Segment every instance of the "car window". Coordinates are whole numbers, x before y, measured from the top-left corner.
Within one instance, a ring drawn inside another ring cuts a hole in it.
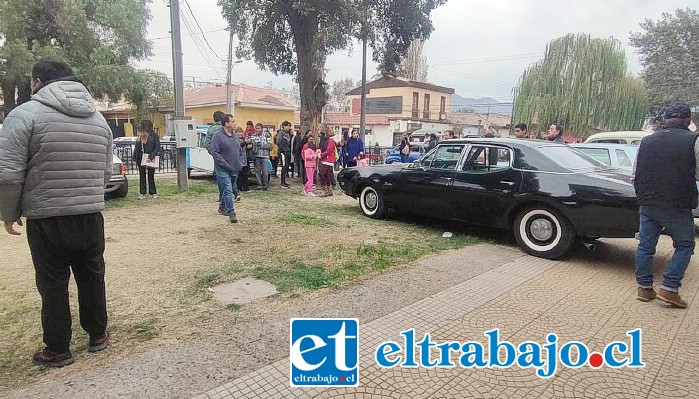
[[[434,158],[435,155],[437,151],[437,148],[435,148],[426,153],[421,159],[420,157],[419,163],[420,165],[429,167]]]
[[[555,146],[547,146],[539,147],[539,151],[567,169],[574,170],[588,169],[595,168],[606,167],[609,166],[571,147],[565,145]]]
[[[634,140],[629,144],[634,145],[640,145],[641,141],[642,140]]]
[[[506,148],[483,146],[472,146],[466,158],[463,168],[464,171],[495,171],[509,168],[511,163],[512,155],[511,151]]]
[[[595,143],[604,143],[621,144],[625,144],[625,141],[618,139],[597,139],[590,142]]]
[[[431,153],[433,157],[430,167],[440,169],[455,170],[459,161],[462,152],[464,148],[463,144],[456,144],[452,145],[441,145],[436,148],[434,152]]]
[[[604,148],[576,148],[593,158],[608,165],[611,165],[611,159],[610,154],[608,149]]]
[[[633,166],[631,161],[629,157],[624,150],[618,149],[615,150],[618,161],[619,166],[626,167],[631,167]]]

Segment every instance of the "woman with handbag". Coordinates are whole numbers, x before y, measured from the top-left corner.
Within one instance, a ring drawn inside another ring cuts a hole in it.
[[[139,168],[140,189],[138,199],[143,199],[146,194],[150,194],[153,198],[158,198],[154,177],[155,171],[159,166],[160,139],[153,129],[152,121],[145,120],[141,122],[138,136],[138,140],[135,145],[134,158]],[[148,190],[146,193],[146,177],[148,181]]]

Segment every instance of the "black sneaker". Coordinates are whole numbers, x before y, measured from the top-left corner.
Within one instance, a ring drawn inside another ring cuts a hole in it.
[[[99,337],[93,339],[91,336],[89,343],[88,352],[92,353],[104,350],[107,346],[110,336],[109,332],[104,331],[106,332]]]
[[[231,223],[237,223],[237,218],[235,213],[234,212],[229,215],[229,219]]]
[[[291,187],[288,183],[282,183],[280,186],[283,188],[287,188],[287,189]]]
[[[45,347],[43,350],[35,353],[32,358],[33,365],[47,366],[54,367],[61,367],[72,364],[75,359],[70,351],[60,353],[52,351]]]

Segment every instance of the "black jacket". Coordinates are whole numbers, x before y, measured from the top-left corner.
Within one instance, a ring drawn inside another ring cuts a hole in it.
[[[640,206],[654,206],[673,209],[693,209],[697,207],[697,194],[695,170],[696,166],[696,156],[694,150],[695,143],[699,135],[690,131],[686,127],[672,126],[660,130],[643,138],[638,151],[634,181],[634,186]]]
[[[160,142],[159,136],[153,132],[150,132],[148,136],[147,143],[142,144],[140,140],[136,142],[133,155],[133,159],[137,162],[137,165],[141,165],[143,153],[148,154],[149,159],[153,159],[155,156],[159,155],[161,151]]]

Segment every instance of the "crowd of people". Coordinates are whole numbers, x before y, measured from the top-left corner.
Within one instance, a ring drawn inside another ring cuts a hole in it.
[[[237,222],[234,203],[241,200],[243,192],[250,190],[249,176],[254,169],[257,190],[267,191],[272,180],[279,179],[281,189],[292,188],[288,179],[298,177],[302,184],[301,195],[315,197],[326,197],[334,195],[333,191],[337,186],[334,172],[336,167],[367,166],[368,162],[364,155],[364,145],[356,129],[346,134],[337,142],[334,137],[335,131],[322,124],[316,132],[309,130],[302,134],[298,131],[294,132],[290,122],[284,121],[277,132],[272,133],[260,123],[247,121],[244,128],[238,127],[233,116],[217,110],[213,115],[214,123],[207,131],[204,146],[214,158],[214,171],[219,189],[219,214],[228,216],[232,224]]]

